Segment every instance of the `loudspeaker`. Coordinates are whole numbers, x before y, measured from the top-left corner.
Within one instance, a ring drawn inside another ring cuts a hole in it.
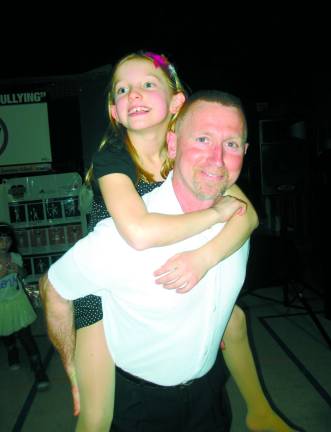
[[[266,144],[262,143],[260,147],[261,179],[262,194],[277,194],[281,190],[292,187],[296,188],[303,182],[305,173],[307,169],[306,150],[306,146],[305,141],[294,139],[284,141],[271,144]]]
[[[307,167],[307,143],[305,139],[304,128],[304,122],[298,122],[294,123],[289,120],[281,118],[271,119],[260,120],[259,125],[260,168],[261,176],[261,184],[262,194],[266,195],[279,193],[279,190],[283,190],[287,188],[295,188],[302,183]]]

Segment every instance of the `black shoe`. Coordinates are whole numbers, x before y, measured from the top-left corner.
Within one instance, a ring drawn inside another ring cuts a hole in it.
[[[49,379],[46,373],[40,357],[39,353],[30,356],[30,360],[31,368],[35,375],[35,381],[37,389],[41,391],[42,390],[46,390],[49,386],[50,384]]]
[[[8,364],[10,369],[12,370],[16,370],[20,369],[20,365],[19,352],[16,346],[12,347],[11,346],[8,350]]]
[[[50,385],[49,379],[43,368],[41,368],[35,372],[35,381],[37,389],[37,390],[42,391],[48,389]]]

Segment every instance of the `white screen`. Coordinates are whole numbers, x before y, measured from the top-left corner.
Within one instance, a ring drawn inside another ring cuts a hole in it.
[[[49,128],[47,102],[22,104],[4,105],[0,105],[0,166],[41,163],[52,162]]]

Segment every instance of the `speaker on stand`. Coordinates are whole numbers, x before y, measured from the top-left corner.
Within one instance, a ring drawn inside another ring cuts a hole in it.
[[[261,269],[266,267],[253,255],[259,252],[255,247],[257,236],[253,237],[250,259],[248,265],[246,291],[244,286],[243,296],[249,290],[250,284],[255,283],[255,289],[273,285],[281,285],[283,290],[283,299],[282,304],[286,307],[304,309],[312,319],[331,349],[331,340],[304,296],[304,291],[308,289],[317,292],[303,280],[302,276],[304,269],[303,260],[297,244],[297,239],[303,239],[305,225],[302,221],[305,214],[305,184],[309,170],[307,142],[288,133],[288,124],[281,119],[273,120],[260,120],[259,136],[260,140],[261,191],[264,200],[267,223],[264,228],[266,233],[258,239],[263,250],[261,255],[270,257],[266,266],[270,270],[272,265],[277,262],[277,274],[272,275],[268,274],[269,280],[262,281],[252,277],[252,270],[258,277]],[[274,301],[274,299],[255,294],[259,297]],[[298,299],[300,306],[295,303]],[[252,267],[255,258],[256,264]]]

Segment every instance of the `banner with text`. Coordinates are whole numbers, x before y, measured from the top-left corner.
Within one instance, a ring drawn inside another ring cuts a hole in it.
[[[48,115],[48,109],[46,99],[46,92],[41,91],[31,92],[0,94],[0,167],[20,165],[48,163],[52,161]]]

